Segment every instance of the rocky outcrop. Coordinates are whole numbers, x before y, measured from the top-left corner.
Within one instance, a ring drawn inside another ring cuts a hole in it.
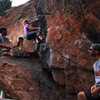
[[[47,23],[47,35],[46,42],[47,48],[45,52],[42,52],[41,57],[42,61],[42,68],[44,69],[48,69],[51,71],[54,81],[61,86],[65,86],[65,95],[64,99],[72,100],[76,100],[75,98],[77,97],[77,93],[82,90],[87,90],[93,85],[94,81],[92,65],[94,63],[94,59],[93,59],[89,56],[88,51],[89,45],[93,42],[100,42],[100,31],[99,27],[100,21],[100,10],[99,6],[100,2],[99,0],[32,0],[30,1],[24,5],[8,10],[5,14],[0,20],[1,21],[0,26],[4,25],[8,27],[8,37],[13,44],[17,43],[17,38],[21,35],[23,35],[23,27],[21,23],[24,18],[35,19],[36,17],[36,13],[34,12],[35,10],[38,14],[45,15],[45,16]],[[32,41],[25,41],[24,43],[24,47],[26,51],[33,51],[34,49],[34,45],[33,47]],[[42,13],[38,12],[38,8],[42,9],[44,13]]]
[[[59,85],[52,79],[51,74],[49,71],[47,73],[42,71],[39,63],[38,59],[35,58],[37,57],[27,58],[19,58],[8,56],[4,56],[0,57],[0,89],[4,91],[5,94],[7,94],[15,100],[48,100],[53,100],[55,99],[60,100],[64,100],[65,96],[65,89],[64,87]]]
[[[18,39],[21,35],[22,36],[24,37],[24,33],[22,21],[24,20],[22,19],[29,19],[30,21],[35,18],[36,14],[35,15],[34,10],[33,1],[29,1],[31,2],[28,2],[24,5],[22,5],[18,7],[14,7],[10,9],[5,12],[4,16],[1,17],[0,22],[1,20],[0,26],[4,26],[8,28],[8,34],[7,38],[9,38],[9,40],[14,44],[12,45],[17,45]],[[34,51],[34,45],[33,41],[29,41],[25,40],[24,43],[24,47],[25,51],[29,51],[30,52]],[[28,48],[29,44],[31,48]]]
[[[28,71],[20,67],[15,65],[11,65],[6,63],[0,63],[0,70],[1,68],[0,73],[0,89],[5,90],[3,91],[11,96],[9,97],[11,97],[15,100],[33,100],[33,96],[35,100],[39,100],[39,96],[36,95],[40,92],[38,92],[38,88],[37,87],[39,86],[35,86],[38,84],[32,79],[32,77]]]
[[[48,33],[47,33],[49,49],[49,58],[47,55],[47,61],[49,68],[50,68],[54,79],[58,84],[63,85],[65,84],[66,88],[66,98],[69,100],[77,100],[74,98],[77,98],[77,93],[82,90],[88,90],[94,83],[92,65],[94,61],[94,60],[89,57],[88,51],[89,45],[93,42],[100,42],[99,35],[99,7],[98,7],[100,2],[97,0],[96,1],[92,0],[92,2],[88,1],[82,1],[75,0],[71,1],[67,0],[59,1],[61,0],[52,0],[50,1],[48,6],[44,5],[46,4],[44,2],[43,8],[40,4],[39,6],[39,2],[43,2],[42,0],[38,1],[39,0],[35,0],[37,5],[36,7],[40,7],[44,9],[48,9],[48,12],[50,12],[50,16],[46,16],[47,20],[48,28]],[[89,79],[88,77],[89,75]]]

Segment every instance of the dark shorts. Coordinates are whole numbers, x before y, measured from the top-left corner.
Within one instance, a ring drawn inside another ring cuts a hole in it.
[[[24,37],[28,40],[33,40],[31,39],[36,40],[36,37],[37,39],[40,33],[40,31],[33,31],[31,32],[30,32]]]
[[[100,96],[97,98],[93,97],[90,90],[89,91],[85,91],[84,93],[87,99],[88,100],[100,100]]]

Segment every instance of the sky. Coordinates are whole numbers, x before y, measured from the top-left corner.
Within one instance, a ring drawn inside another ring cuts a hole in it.
[[[12,2],[12,7],[20,5],[25,3],[30,0],[11,0]]]

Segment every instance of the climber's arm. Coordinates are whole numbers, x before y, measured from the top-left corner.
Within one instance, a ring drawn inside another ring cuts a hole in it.
[[[35,23],[33,22],[38,21],[38,18],[30,22],[30,24]]]
[[[40,27],[36,27],[28,26],[28,29],[33,30],[38,29],[38,30],[42,28]]]

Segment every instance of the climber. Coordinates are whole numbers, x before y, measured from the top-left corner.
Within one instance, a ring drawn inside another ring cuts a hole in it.
[[[31,24],[32,23],[36,21],[37,19],[33,21],[30,23],[29,20],[25,19],[23,22],[24,28],[24,32],[26,40],[32,40],[33,39],[35,41],[37,42],[35,43],[40,44],[41,43],[43,38],[42,37],[40,34],[40,29],[42,28],[38,27],[32,27]],[[37,48],[40,46],[38,45],[38,47]]]
[[[32,24],[26,19],[23,21],[24,27],[25,38],[28,40],[32,40],[33,39],[37,42],[39,42],[40,41],[42,37],[38,37],[40,36],[40,30],[39,32],[40,28],[41,27],[33,27],[29,24]],[[34,21],[35,21],[35,20],[34,19]],[[33,21],[32,22],[33,24]]]
[[[82,91],[78,93],[78,100],[100,100],[100,44],[96,43],[94,45],[93,43],[90,47],[89,52],[92,57],[95,57],[96,61],[93,66],[95,78],[95,83],[91,88],[91,90],[87,91]]]
[[[7,29],[5,27],[1,27],[0,30],[0,54],[1,56],[2,52],[7,51],[5,52],[9,52],[11,48],[10,46],[6,45],[3,44],[3,39],[5,35],[6,37],[7,33]],[[7,49],[5,50],[1,49],[3,48]]]

